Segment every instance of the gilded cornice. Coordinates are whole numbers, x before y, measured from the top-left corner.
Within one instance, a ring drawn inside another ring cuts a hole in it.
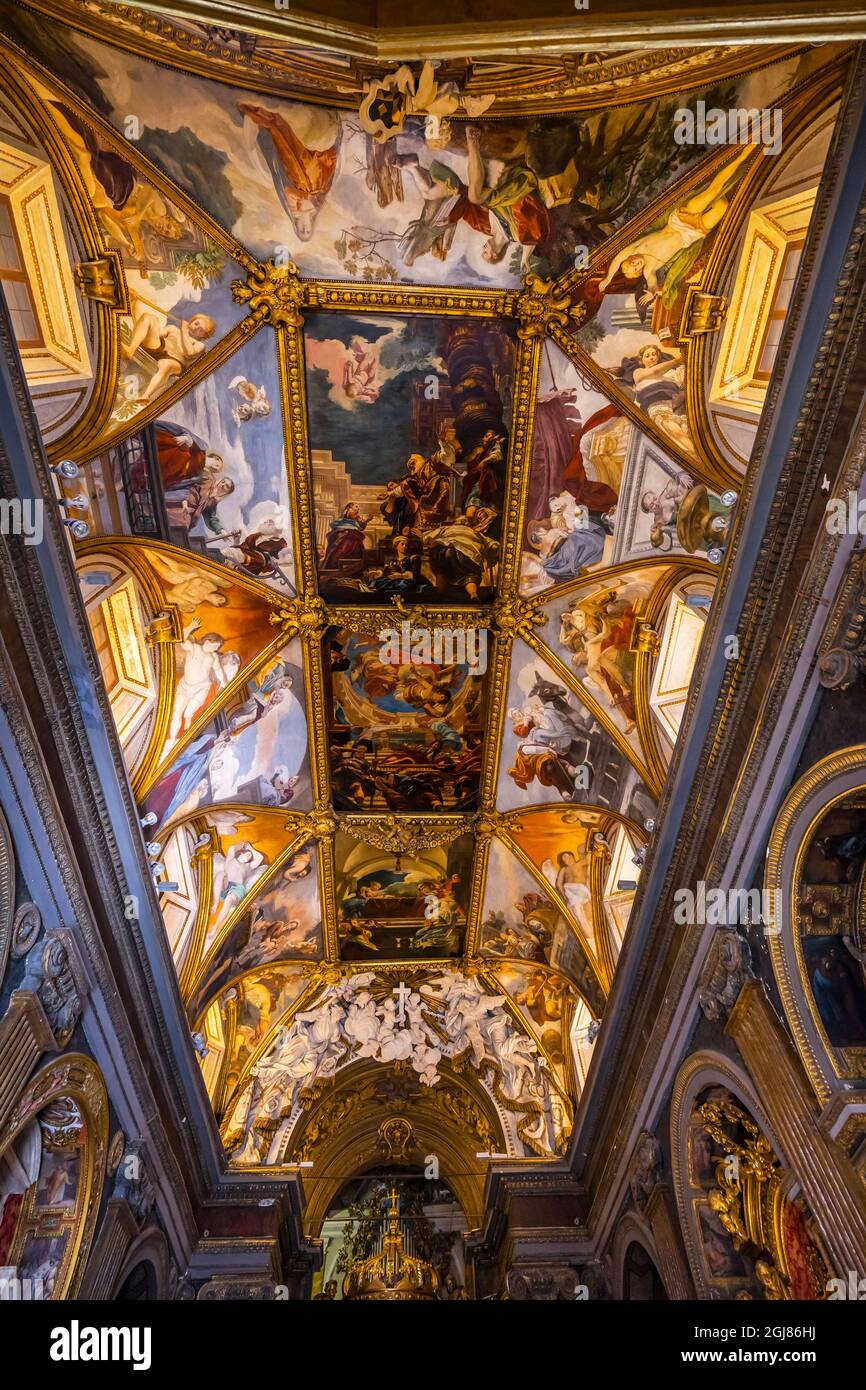
[[[862,63],[852,74],[814,214],[813,227],[741,497],[722,576],[723,585],[737,561],[746,519],[761,532],[760,544],[736,626],[740,657],[726,661],[702,750],[700,779],[694,781],[683,811],[677,813],[677,846],[668,859],[661,888],[655,883],[652,908],[645,901],[649,876],[645,871],[632,914],[632,924],[645,923],[640,956],[631,975],[628,1008],[608,1030],[609,1047],[605,1051],[606,1080],[593,1095],[593,1108],[604,1124],[588,1175],[599,1204],[612,1185],[617,1161],[612,1141],[628,1107],[638,1107],[668,1039],[662,1021],[654,1027],[648,1044],[644,1031],[647,1012],[660,1020],[659,1000],[679,998],[692,968],[699,934],[678,932],[673,922],[674,890],[701,878],[713,885],[749,806],[761,797],[770,771],[763,761],[792,688],[792,678],[817,611],[824,606],[824,587],[836,556],[837,542],[825,532],[820,480],[827,473],[833,494],[863,472],[863,434],[848,448],[849,431],[861,394],[857,373],[866,340],[866,199],[862,196],[839,274],[839,287],[823,329],[786,448],[773,504],[758,517],[753,506],[799,326],[816,287],[817,258],[859,117],[866,81]],[[713,607],[692,683],[681,737],[675,749],[657,819],[661,825],[673,814],[670,803],[689,738],[689,723],[729,618],[723,604]],[[797,699],[809,699],[807,685]],[[782,744],[775,759],[787,756]]]
[[[470,60],[467,89],[472,93],[498,92],[497,111],[506,114],[588,110],[656,97],[729,78],[790,56],[805,44],[866,34],[861,15],[844,5],[818,14],[804,6],[793,14],[772,3],[762,7],[773,19],[756,21],[754,4],[722,13],[707,6],[705,15],[649,15],[638,10],[614,16],[590,13],[564,19],[525,9],[520,19],[499,16],[487,23],[467,22],[462,5],[436,25],[377,26],[362,14],[350,20],[247,0],[239,6],[205,0],[178,0],[170,4],[108,4],[98,0],[28,0],[29,7],[82,33],[167,66],[263,92],[350,108],[357,106],[365,80],[396,63],[423,59]],[[214,31],[221,22],[258,38],[251,51],[221,40]]]

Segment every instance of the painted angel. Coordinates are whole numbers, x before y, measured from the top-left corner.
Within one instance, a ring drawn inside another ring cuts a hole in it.
[[[257,417],[267,416],[272,410],[265,386],[256,386],[240,374],[229,383],[229,390],[235,393],[238,399],[231,409],[234,421],[238,425]]]
[[[377,357],[363,338],[356,336],[351,341],[343,369],[343,378],[342,382],[344,393],[349,398],[371,403],[378,399],[380,387]]]

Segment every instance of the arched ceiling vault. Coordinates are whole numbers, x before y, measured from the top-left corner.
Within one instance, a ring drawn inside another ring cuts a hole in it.
[[[480,1209],[482,1136],[515,1161],[546,1161],[564,1154],[686,704],[696,653],[736,535],[738,495],[803,241],[848,60],[845,47],[715,52],[689,50],[635,56],[627,86],[621,53],[469,62],[389,72],[360,57],[291,48],[263,27],[214,31],[186,9],[159,24],[121,7],[72,5],[66,29],[13,6],[0,56],[9,99],[38,124],[101,270],[106,344],[92,406],[51,451],[81,464],[90,536],[74,543],[82,593],[154,861],[163,917],[224,1143],[233,1164],[274,1166],[314,1156],[313,1228],[348,1172],[369,1168],[383,1117],[406,1112],[421,1151],[435,1150],[471,1221]],[[781,145],[674,143],[675,112],[748,102],[779,113]]]

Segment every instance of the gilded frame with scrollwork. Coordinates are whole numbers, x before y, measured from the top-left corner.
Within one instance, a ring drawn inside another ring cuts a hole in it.
[[[859,790],[866,793],[866,745],[856,745],[835,751],[810,767],[792,788],[781,807],[769,839],[764,881],[770,906],[767,931],[772,966],[787,1021],[813,1089],[823,1104],[836,1092],[858,1081],[866,1088],[866,1047],[838,1048],[831,1043],[819,1013],[806,968],[798,922],[797,899],[802,865],[817,826],[830,810]]]

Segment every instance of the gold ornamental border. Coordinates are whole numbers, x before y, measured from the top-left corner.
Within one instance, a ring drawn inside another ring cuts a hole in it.
[[[842,1083],[862,1079],[866,1073],[866,1048],[841,1049],[831,1044],[817,1009],[805,967],[802,945],[797,928],[796,901],[802,865],[817,825],[835,806],[866,786],[866,743],[835,751],[812,765],[791,789],[773,825],[768,844],[764,884],[769,891],[767,935],[772,966],[787,1021],[809,1080],[820,1102],[825,1105]],[[816,806],[807,826],[798,826],[796,854],[789,882],[783,876],[784,862],[792,847],[796,822],[812,805]],[[863,777],[840,791],[833,790],[844,779],[860,773]],[[782,921],[776,921],[776,893],[782,894]],[[820,1053],[812,1039],[818,1038]]]
[[[51,1102],[62,1097],[70,1097],[79,1109],[86,1135],[86,1142],[80,1150],[80,1169],[73,1220],[65,1228],[70,1230],[52,1293],[52,1299],[75,1298],[80,1289],[98,1217],[107,1162],[109,1100],[102,1074],[90,1056],[72,1052],[56,1057],[40,1068],[29,1080],[0,1128],[0,1156],[4,1153],[27,1125]]]
[[[187,29],[177,20],[213,24],[214,8],[203,0],[178,0],[170,5],[86,4],[79,0],[27,0],[30,8],[72,29],[161,66],[305,102],[355,109],[362,95],[364,77],[401,61],[465,56],[495,62],[493,73],[472,70],[467,87],[470,94],[489,91],[496,77],[507,92],[496,108],[503,115],[591,110],[672,94],[751,71],[788,58],[822,38],[821,29],[793,16],[785,25],[784,42],[767,43],[761,28],[746,20],[719,19],[715,9],[701,47],[694,47],[694,16],[688,30],[662,19],[597,18],[588,34],[589,15],[579,24],[541,18],[520,22],[425,27],[369,26],[246,3],[233,9],[231,23],[257,36],[261,51],[247,54]],[[826,38],[838,38],[838,27],[827,18]]]

